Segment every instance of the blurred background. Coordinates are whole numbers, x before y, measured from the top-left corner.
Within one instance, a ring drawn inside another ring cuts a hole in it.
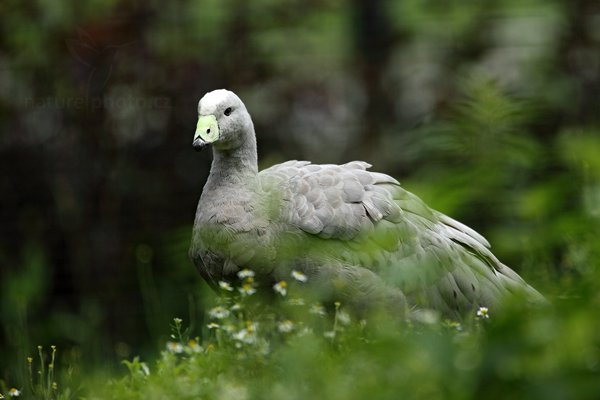
[[[554,301],[598,289],[600,188],[600,3],[596,0],[296,0],[234,0],[174,1],[96,0],[92,1],[2,0],[0,10],[0,377],[13,377],[38,345],[58,344],[63,356],[87,367],[122,359],[155,351],[169,334],[169,321],[176,316],[199,323],[208,290],[186,256],[196,205],[210,166],[211,154],[192,151],[198,99],[207,91],[225,87],[238,93],[255,119],[261,168],[290,159],[339,163],[361,158],[394,177],[432,206],[477,229],[489,239],[496,254]]]

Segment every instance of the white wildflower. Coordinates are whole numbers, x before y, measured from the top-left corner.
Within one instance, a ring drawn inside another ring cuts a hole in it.
[[[9,389],[8,394],[11,397],[19,397],[21,395],[21,391],[13,387],[14,388]]]
[[[168,351],[175,354],[179,354],[183,352],[184,350],[183,345],[182,347],[181,343],[175,342],[167,342],[167,346],[166,346]]]
[[[250,335],[250,334],[247,329],[244,328],[232,335],[235,340],[241,341],[245,341]]]
[[[294,327],[294,325],[292,321],[288,320],[284,320],[284,321],[278,323],[278,328],[279,332],[284,333],[288,333],[292,331]]]
[[[287,282],[282,280],[274,285],[273,288],[274,290],[282,296],[286,296],[287,292]]]
[[[247,322],[247,327],[240,330],[232,335],[233,339],[246,344],[251,344],[255,343],[257,339],[256,334],[257,324],[255,323]]]
[[[347,312],[343,311],[338,311],[337,314],[337,320],[343,325],[349,325],[351,321],[351,317],[350,316]]]
[[[227,317],[230,315],[230,311],[221,306],[217,306],[209,310],[209,315],[211,318],[218,319],[222,319]]]
[[[256,289],[253,287],[251,283],[245,283],[239,288],[238,289],[242,295],[250,296],[251,295],[255,293],[256,293]]]
[[[294,270],[292,270],[291,275],[294,279],[298,281],[303,283],[307,282],[308,278],[307,277],[304,273]]]
[[[233,288],[228,282],[224,281],[219,281],[218,283],[220,288],[227,291],[233,291]]]
[[[309,310],[310,313],[316,315],[323,317],[326,316],[326,312],[323,306],[317,303],[316,303],[312,305],[311,306]]]
[[[243,279],[247,278],[251,278],[255,276],[255,272],[251,270],[246,268],[241,270],[237,273],[238,278]]]
[[[212,322],[208,324],[207,323],[207,327],[210,329],[216,329],[220,328],[220,325],[216,323]]]
[[[188,343],[188,347],[191,353],[199,353],[203,351],[203,348],[199,345],[197,340],[191,339]]]
[[[333,331],[327,331],[323,333],[324,337],[328,339],[334,339],[335,337],[335,331],[331,330]]]
[[[476,313],[477,317],[485,319],[488,319],[489,317],[489,311],[487,307],[479,307],[479,308]]]

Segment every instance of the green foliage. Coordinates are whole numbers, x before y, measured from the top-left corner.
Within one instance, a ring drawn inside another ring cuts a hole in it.
[[[480,311],[463,322],[441,321],[433,313],[425,312],[411,322],[402,322],[385,315],[372,315],[366,320],[356,321],[343,311],[343,305],[337,305],[328,318],[325,310],[309,303],[292,291],[278,301],[269,305],[252,300],[253,294],[219,298],[221,304],[211,310],[210,332],[202,342],[197,339],[189,340],[181,335],[181,320],[174,319],[173,339],[154,363],[140,362],[139,358],[125,362],[129,370],[128,376],[113,381],[105,390],[94,391],[90,398],[98,399],[197,398],[215,399],[236,398],[243,399],[280,398],[284,399],[445,398],[457,399],[484,398],[568,398],[595,399],[600,392],[597,376],[600,365],[600,341],[598,319],[592,317],[597,311],[599,297],[563,300],[546,309],[524,310],[522,304],[514,303],[501,314],[493,315]]]
[[[17,387],[9,387],[4,381],[0,380],[0,391],[6,393],[9,398],[13,398],[22,397],[26,399],[43,400],[68,400],[74,397],[71,387],[59,387],[59,380],[58,376],[61,375],[69,383],[71,383],[71,370],[61,374],[57,373],[58,366],[57,361],[57,346],[51,345],[49,355],[44,350],[42,346],[37,346],[37,357],[33,357],[29,356],[26,358],[28,374],[27,380],[21,382],[21,386]],[[0,392],[0,399],[4,398]]]
[[[599,37],[597,0],[504,0],[300,1],[182,0],[171,2],[4,0],[0,4],[0,289],[0,393],[8,398],[13,387],[25,398],[152,398],[545,398],[597,398],[600,238],[600,122],[598,118]],[[297,306],[259,307],[248,298],[244,314],[230,310],[241,298],[225,300],[216,305],[231,311],[228,321],[203,321],[213,296],[197,275],[187,257],[194,208],[211,160],[190,150],[199,96],[221,86],[239,92],[254,117],[263,167],[293,158],[334,163],[362,159],[395,177],[427,203],[485,234],[501,260],[515,269],[552,301],[554,309],[525,313],[519,305],[487,320],[457,326],[443,321],[409,327],[375,317],[364,329],[357,320],[339,330],[344,304],[325,319]],[[36,343],[56,343],[62,351],[55,377],[59,392],[48,391],[48,359],[26,361]],[[186,315],[190,330],[174,321],[175,339],[164,330],[173,315]],[[211,322],[256,342],[242,344],[223,329],[208,329]],[[255,336],[249,334],[247,320],[260,322]],[[108,376],[116,382],[103,392]],[[314,328],[303,335],[301,326]]]

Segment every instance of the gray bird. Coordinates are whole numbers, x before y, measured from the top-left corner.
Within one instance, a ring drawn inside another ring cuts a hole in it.
[[[244,104],[233,92],[222,89],[210,92],[203,96],[198,105],[199,117],[192,147],[198,150],[210,145],[213,150],[212,166],[197,207],[190,251],[190,256],[205,280],[216,289],[220,280],[232,281],[239,270],[250,267],[264,281],[289,280],[293,270],[305,273],[309,283],[328,299],[336,299],[358,310],[380,304],[403,315],[409,309],[420,308],[433,309],[450,318],[458,318],[480,307],[496,308],[507,295],[521,295],[527,302],[544,303],[544,298],[518,275],[494,256],[486,239],[472,229],[429,207],[415,195],[402,188],[397,180],[385,174],[367,171],[372,166],[360,160],[341,165],[316,165],[306,161],[288,161],[258,172],[256,139],[252,120]]]

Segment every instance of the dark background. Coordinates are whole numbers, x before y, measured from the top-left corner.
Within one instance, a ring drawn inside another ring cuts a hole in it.
[[[600,212],[600,5],[596,0],[476,0],[276,1],[215,0],[62,2],[2,0],[0,12],[0,376],[11,376],[38,344],[57,344],[65,357],[89,365],[155,350],[169,332],[169,322],[175,315],[198,323],[207,289],[186,257],[195,207],[210,166],[211,154],[194,152],[191,147],[198,99],[207,91],[223,87],[236,91],[252,114],[257,130],[261,168],[293,158],[336,163],[364,158],[374,169],[393,175],[432,206],[472,226],[489,238],[496,254],[550,297],[571,296],[569,282],[586,280],[600,261],[597,243]]]

